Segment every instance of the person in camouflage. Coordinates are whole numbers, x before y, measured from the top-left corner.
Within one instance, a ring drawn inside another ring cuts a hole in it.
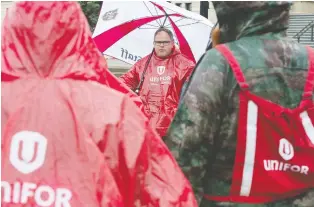
[[[166,137],[165,142],[172,152],[192,184],[200,202],[200,207],[215,206],[250,207],[288,207],[301,206],[314,207],[314,190],[310,190],[306,193],[290,199],[261,205],[228,203],[220,203],[208,200],[201,195],[205,194],[228,195],[230,190],[237,139],[238,107],[238,94],[240,90],[228,63],[217,49],[213,48],[205,53],[195,69],[181,103]],[[288,25],[291,3],[287,2],[213,2],[219,24],[219,43],[224,43],[233,53],[238,61],[249,84],[251,92],[263,98],[288,108],[294,108],[300,103],[308,67],[308,53],[304,46],[286,37],[286,32]]]

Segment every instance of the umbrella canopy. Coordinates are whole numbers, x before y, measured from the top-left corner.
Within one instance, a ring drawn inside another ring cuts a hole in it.
[[[155,31],[162,25],[173,32],[176,44],[178,45],[182,53],[195,62],[198,60],[205,51],[208,42],[211,29],[213,25],[209,20],[198,14],[185,10],[170,3],[158,1],[146,1],[118,2],[112,1],[110,2],[104,1],[93,36],[95,42],[101,52],[105,55],[111,56],[133,65],[136,61],[149,54],[152,50]]]

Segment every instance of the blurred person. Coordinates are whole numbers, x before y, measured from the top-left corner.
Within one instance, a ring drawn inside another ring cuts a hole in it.
[[[314,107],[313,103],[314,73],[314,50],[286,37],[291,3],[287,2],[223,2],[213,2],[218,19],[219,29],[213,30],[213,49],[208,50],[196,67],[180,106],[167,135],[165,141],[193,186],[199,198],[201,207],[213,206],[260,207],[314,207]]]
[[[78,3],[74,2],[18,2],[9,9],[3,23],[2,31],[1,60],[1,127],[1,163],[1,188],[2,192],[1,201],[2,206],[43,206],[68,207],[72,206],[93,207],[104,206],[109,207],[160,206],[171,207],[196,206],[196,202],[190,185],[161,139],[148,125],[148,121],[131,99],[128,94],[123,94],[108,87],[108,71],[106,62],[93,42],[87,21]]]
[[[194,68],[195,64],[181,53],[178,47],[175,46],[173,35],[171,31],[161,26],[155,33],[154,38],[154,48],[153,52],[140,60],[126,73],[119,78],[134,91],[137,91],[142,100],[145,114],[148,116],[151,126],[158,132],[161,137],[165,136],[168,128],[177,109],[178,104],[182,87],[188,78]],[[144,78],[142,83],[141,78]]]

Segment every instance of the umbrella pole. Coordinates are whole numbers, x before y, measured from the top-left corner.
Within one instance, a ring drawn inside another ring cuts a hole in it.
[[[141,77],[140,82],[136,88],[135,91],[136,94],[139,95],[139,91],[141,88],[144,81],[145,76],[148,66],[149,63],[151,59],[154,52],[154,49],[153,49],[147,61],[146,62],[144,70]],[[168,17],[168,14],[166,14],[165,17],[165,19],[163,23],[160,27],[163,27],[164,26],[166,21]]]
[[[165,19],[163,23],[160,27],[163,27],[164,26],[166,21],[168,17],[168,16],[167,12],[165,15]]]

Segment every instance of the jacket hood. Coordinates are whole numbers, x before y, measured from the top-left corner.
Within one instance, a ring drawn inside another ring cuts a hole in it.
[[[73,76],[85,79],[99,79],[100,75],[104,76],[106,72],[107,68],[106,62],[93,42],[87,21],[78,3],[72,2],[17,2],[8,10],[2,26],[2,47],[1,45],[2,55],[1,69],[3,74],[2,80],[6,79],[23,78],[29,77],[36,78],[65,78]]]
[[[216,13],[219,24],[220,32],[220,43],[224,43],[236,40],[242,37],[249,36],[258,35],[272,32],[273,33],[284,32],[288,28],[289,18],[289,11],[292,3],[285,1],[266,1],[260,2],[256,1],[214,1],[213,3]]]

